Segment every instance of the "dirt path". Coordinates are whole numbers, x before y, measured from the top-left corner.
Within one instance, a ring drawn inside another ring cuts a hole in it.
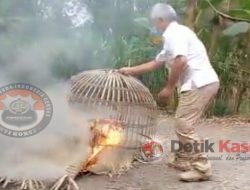
[[[232,153],[217,153],[208,154],[212,158],[222,156],[222,160],[212,161],[213,167],[213,176],[211,181],[196,183],[185,183],[177,181],[179,172],[171,168],[168,168],[164,162],[150,165],[137,164],[135,168],[129,171],[125,174],[119,177],[110,178],[105,176],[85,176],[79,179],[78,182],[81,186],[81,190],[172,190],[176,189],[181,190],[233,190],[237,189],[242,190],[250,190],[250,181],[249,177],[250,173],[250,153],[241,155],[241,159],[244,158],[249,160],[238,160],[240,158]],[[200,126],[198,130],[203,138],[208,138],[212,142],[218,143],[219,140],[231,140],[237,142],[246,141],[250,143],[250,124],[239,123],[235,122],[226,122],[220,121],[208,120]],[[173,131],[169,129],[172,124],[167,120],[160,122],[159,132],[161,134],[173,134]],[[229,157],[236,160],[227,160]]]
[[[178,181],[178,176],[179,172],[166,166],[165,161],[155,164],[136,164],[135,168],[132,169],[120,177],[115,176],[111,178],[106,176],[98,176],[94,175],[88,176],[83,176],[78,179],[77,182],[80,186],[80,190],[250,190],[250,152],[246,154],[242,154],[241,156],[245,156],[248,160],[243,161],[241,160],[237,160],[236,154],[230,153],[219,153],[216,149],[218,146],[215,147],[216,153],[210,153],[209,157],[217,157],[222,156],[222,160],[212,161],[213,167],[213,176],[210,181],[197,183],[186,183]],[[230,122],[222,120],[217,121],[213,120],[207,120],[197,129],[203,138],[209,138],[210,142],[214,142],[217,146],[219,140],[231,140],[235,142],[241,142],[245,141],[250,143],[250,123],[246,124],[238,122]],[[170,139],[172,139],[174,134],[172,121],[167,120],[162,120],[159,124],[159,134],[166,136]],[[228,156],[233,160],[227,160]]]

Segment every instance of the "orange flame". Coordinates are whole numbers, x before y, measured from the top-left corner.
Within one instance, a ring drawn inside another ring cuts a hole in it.
[[[93,132],[94,136],[92,142],[93,150],[92,154],[88,159],[87,163],[85,166],[85,168],[96,163],[98,159],[98,154],[108,146],[116,146],[120,144],[122,140],[122,129],[117,123],[110,120],[101,120],[99,121],[95,121],[91,127],[91,131]]]

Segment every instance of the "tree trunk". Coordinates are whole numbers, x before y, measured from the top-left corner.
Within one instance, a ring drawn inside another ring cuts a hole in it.
[[[243,98],[245,91],[246,93],[246,88],[244,84],[238,91],[235,104],[235,108],[234,112],[235,114],[239,114],[240,108]]]
[[[192,29],[195,30],[195,22],[197,14],[197,1],[199,0],[188,0],[187,3],[186,17],[185,24]]]

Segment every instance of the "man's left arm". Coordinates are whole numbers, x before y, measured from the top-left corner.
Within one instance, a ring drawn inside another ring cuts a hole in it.
[[[169,51],[172,56],[172,64],[170,64],[170,73],[167,81],[165,86],[161,92],[159,94],[159,98],[162,99],[166,99],[170,97],[173,93],[181,76],[185,70],[187,66],[188,44],[186,38],[185,40],[185,36],[179,36],[174,36],[166,41],[167,46]]]
[[[171,66],[171,70],[167,83],[166,88],[173,89],[175,88],[178,81],[180,77],[186,68],[187,64],[187,60],[186,56],[177,56],[175,59],[174,63]]]
[[[171,66],[171,71],[169,75],[168,79],[166,83],[166,85],[160,93],[159,96],[160,99],[166,99],[170,97],[173,93],[178,82],[180,78],[180,77],[185,70],[187,65],[187,60],[186,56],[184,56],[180,55],[175,58],[174,62]]]

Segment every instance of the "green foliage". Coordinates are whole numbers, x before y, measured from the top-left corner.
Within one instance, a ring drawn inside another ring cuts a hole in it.
[[[78,65],[74,63],[70,63],[73,60],[69,60],[64,54],[59,54],[56,58],[55,56],[54,64],[50,66],[52,67],[50,69],[54,77],[55,76],[57,78],[69,79],[72,76],[78,73],[80,70]],[[65,64],[65,63],[69,63],[69,64]]]
[[[250,10],[250,1],[246,0],[238,0],[239,3],[242,8],[245,9]]]
[[[243,101],[240,107],[240,113],[246,113],[249,117],[250,109],[250,100],[243,100]]]
[[[227,101],[219,99],[220,100],[217,100],[214,106],[213,111],[213,115],[220,117],[231,115],[233,114],[233,113],[232,109],[231,111],[228,105]]]
[[[246,33],[249,31],[250,27],[250,23],[242,22],[238,22],[234,24],[229,27],[223,31],[223,34],[227,36],[235,36],[239,34]]]
[[[209,2],[215,6],[220,4],[220,3],[224,1],[222,0],[199,0],[198,3],[198,7],[201,9],[206,9],[210,7]]]
[[[229,10],[228,14],[234,17],[242,18],[249,19],[250,21],[250,10],[244,9],[231,9],[233,10]]]
[[[134,21],[139,25],[140,25],[146,29],[150,30],[152,27],[152,25],[150,23],[148,18],[144,17],[139,17],[141,18],[135,18]]]

